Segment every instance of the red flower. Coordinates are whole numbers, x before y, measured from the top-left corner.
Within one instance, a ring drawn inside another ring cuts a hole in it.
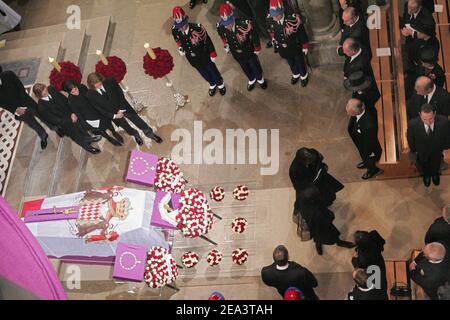
[[[157,58],[153,60],[147,53],[143,58],[144,63],[143,66],[146,74],[147,74],[155,79],[161,78],[169,74],[172,70],[174,66],[173,59],[169,52],[158,47],[153,49],[153,50]]]
[[[108,65],[103,64],[101,60],[97,63],[95,68],[97,73],[99,73],[105,77],[106,78],[110,77],[114,78],[117,82],[121,82],[124,78],[127,72],[127,68],[125,62],[120,58],[116,56],[109,56],[108,58],[107,56],[108,64]]]
[[[79,67],[73,63],[69,61],[64,61],[59,63],[61,67],[61,72],[58,71],[54,68],[51,72],[49,77],[50,83],[56,90],[61,91],[63,83],[67,80],[71,80],[80,85],[82,79],[82,75]]]

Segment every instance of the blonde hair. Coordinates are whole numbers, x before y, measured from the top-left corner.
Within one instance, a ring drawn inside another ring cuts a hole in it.
[[[33,87],[32,89],[33,93],[37,99],[41,99],[42,98],[42,94],[47,87],[45,84],[40,83],[36,83]]]
[[[88,75],[87,82],[89,89],[94,90],[95,90],[95,84],[100,83],[98,82],[103,82],[105,78],[100,74],[95,72]]]

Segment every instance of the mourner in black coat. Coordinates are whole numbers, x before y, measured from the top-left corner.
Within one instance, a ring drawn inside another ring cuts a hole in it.
[[[367,0],[338,0],[339,7],[338,18],[339,16],[340,25],[341,29],[343,29],[345,25],[343,21],[342,17],[344,10],[348,8],[348,7],[352,7],[356,9],[357,14],[360,15],[365,16],[366,14],[367,9],[368,5]]]
[[[111,120],[101,115],[92,105],[87,98],[88,88],[82,84],[78,85],[72,81],[68,80],[64,82],[63,90],[68,93],[68,100],[69,106],[73,113],[75,113],[80,120],[87,129],[95,134],[99,134],[105,138],[111,143],[116,146],[120,146],[123,145],[123,139],[119,133],[113,127]],[[113,137],[108,134],[107,129],[112,133]]]
[[[446,249],[441,243],[435,242],[426,245],[423,250],[414,260],[410,265],[410,273],[411,279],[424,289],[424,291],[431,300],[438,300],[437,290],[449,280],[450,272],[450,261],[449,257],[446,257]]]
[[[300,79],[302,87],[304,87],[308,84],[309,78],[305,57],[308,52],[309,42],[301,16],[297,14],[285,14],[284,8],[281,0],[275,0],[271,1],[270,10],[267,20],[268,30],[274,45],[281,57],[287,61],[290,67],[292,74],[291,83],[296,84]]]
[[[407,73],[406,86],[406,96],[408,100],[414,92],[414,87],[416,82],[418,78],[424,76],[429,78],[433,81],[436,86],[443,88],[445,84],[446,79],[444,70],[438,63],[435,56],[434,50],[430,48],[425,48],[420,50],[419,55],[420,59],[420,63]]]
[[[379,266],[381,273],[381,289],[388,290],[387,285],[386,270],[385,261],[382,253],[384,250],[385,241],[377,231],[374,230],[369,232],[365,231],[357,231],[354,236],[356,246],[354,258],[353,256],[352,260],[352,264],[355,269],[361,268],[362,269],[366,269],[371,266]]]
[[[44,149],[47,147],[47,143],[48,135],[46,131],[36,119],[35,117],[38,117],[37,110],[37,104],[27,93],[20,79],[11,71],[3,71],[0,66],[0,107],[14,114],[16,120],[23,121],[32,129],[37,133],[41,140],[41,148]]]
[[[221,21],[217,23],[217,29],[218,33],[221,38],[227,53],[231,52],[234,58],[239,64],[246,75],[248,79],[247,91],[253,90],[257,81],[263,90],[267,88],[267,84],[264,79],[261,65],[258,56],[261,49],[259,37],[253,25],[253,21],[236,18],[234,17],[234,13],[230,5],[224,3],[220,8]]]
[[[138,132],[138,131],[131,127],[127,120],[131,121],[136,127],[143,131],[146,136],[158,143],[162,143],[162,139],[154,133],[152,129],[136,112],[127,101],[122,90],[117,82],[112,78],[105,78],[101,75],[97,73],[93,73],[88,76],[88,81],[89,90],[86,95],[89,101],[100,114],[105,118],[113,121],[118,126],[123,128],[129,135],[133,136],[138,144],[142,145],[143,141]]]
[[[66,136],[70,137],[73,141],[92,154],[96,154],[101,153],[99,149],[91,146],[91,143],[98,142],[102,137],[91,137],[88,133],[82,126],[77,116],[70,110],[67,98],[59,92],[53,87],[38,83],[33,86],[33,92],[38,99],[38,112],[41,118],[44,122],[48,126],[57,132],[61,137]]]
[[[298,150],[289,170],[289,175],[293,186],[296,191],[296,198],[298,198],[301,191],[313,186],[317,187],[320,193],[321,202],[328,206],[332,204],[336,198],[336,193],[343,189],[344,187],[341,183],[328,173],[328,166],[323,162],[324,158],[322,154],[321,154],[315,149],[302,148]]]
[[[356,166],[360,169],[367,168],[367,172],[361,178],[365,180],[370,179],[384,172],[375,165],[381,159],[382,149],[378,139],[378,128],[376,116],[366,109],[363,102],[357,99],[350,99],[346,107],[347,114],[351,116],[348,127],[348,132],[359,152],[362,159],[361,163]]]
[[[443,151],[449,148],[450,134],[450,128],[448,118],[436,114],[433,107],[429,104],[424,104],[421,109],[420,116],[408,122],[407,138],[410,150],[410,159],[417,167],[419,171],[423,176],[424,186],[429,187],[432,181],[437,187],[440,183],[440,168]]]
[[[291,287],[297,287],[304,295],[305,300],[319,300],[313,289],[319,285],[314,275],[310,271],[294,261],[289,261],[289,255],[287,249],[283,246],[278,246],[274,251],[273,256],[274,262],[273,264],[262,268],[261,275],[263,282],[268,286],[276,288],[281,296],[283,297],[287,289]]]
[[[366,110],[373,114],[378,124],[378,113],[376,108],[376,104],[379,100],[381,98],[381,94],[375,81],[375,79],[369,76],[365,75],[363,71],[357,71],[350,74],[348,78],[344,82],[344,86],[348,91],[352,92],[352,98],[357,99],[363,102]]]
[[[353,243],[341,240],[339,230],[335,227],[333,223],[335,216],[333,212],[327,208],[325,204],[321,201],[319,189],[315,186],[312,186],[302,191],[297,199],[296,204],[302,217],[308,226],[311,236],[315,243],[316,249],[319,255],[323,254],[322,245],[333,245],[335,244],[340,247],[351,248],[356,247]]]
[[[375,78],[371,63],[371,58],[366,48],[361,46],[358,41],[352,38],[345,39],[343,46],[343,50],[346,56],[343,69],[344,73],[344,78],[346,79],[353,73],[358,71],[362,71],[366,76],[370,77],[373,82],[375,82]]]
[[[349,7],[343,11],[343,17],[342,15],[344,26],[341,32],[341,37],[339,42],[339,46],[337,51],[340,56],[344,56],[343,45],[346,39],[351,38],[357,40],[366,50],[371,60],[372,54],[370,42],[370,37],[369,32],[366,21],[364,16],[358,14],[357,10],[353,7]]]
[[[426,244],[434,242],[440,242],[446,247],[448,256],[450,253],[450,205],[443,208],[441,217],[435,220],[433,224],[429,228],[426,234],[425,239]]]
[[[364,269],[360,268],[353,271],[353,278],[356,284],[353,290],[348,295],[348,300],[388,300],[387,290],[383,288],[376,288],[375,284],[368,284],[369,276],[367,272]]]
[[[408,119],[413,119],[419,116],[419,113],[423,104],[430,104],[436,112],[438,114],[446,117],[450,117],[450,93],[444,89],[435,85],[433,81],[429,77],[422,76],[417,79],[415,85],[415,91],[407,102],[407,109]]]
[[[180,54],[186,57],[188,61],[200,74],[209,84],[209,95],[214,96],[218,87],[221,95],[226,95],[226,88],[222,77],[215,63],[214,64],[217,54],[214,45],[206,30],[201,24],[189,23],[189,19],[181,7],[175,7],[173,10],[173,18],[172,35],[177,45]]]

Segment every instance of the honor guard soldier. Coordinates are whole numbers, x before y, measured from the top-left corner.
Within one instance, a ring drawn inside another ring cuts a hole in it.
[[[217,56],[214,46],[206,30],[201,24],[189,23],[189,18],[181,7],[175,7],[173,10],[173,21],[172,34],[177,45],[180,54],[186,57],[189,62],[201,75],[210,84],[209,91],[209,96],[214,96],[218,87],[221,95],[226,95],[226,88],[223,79],[214,62]]]
[[[242,19],[235,18],[232,7],[228,4],[222,4],[220,7],[220,16],[221,20],[217,23],[217,30],[224,44],[226,53],[232,52],[231,53],[237,62],[238,62],[248,79],[247,91],[252,91],[254,88],[257,81],[262,89],[267,89],[267,83],[264,79],[261,65],[259,60],[258,55],[261,50],[260,41],[251,21]]]
[[[270,0],[269,14],[267,20],[268,29],[274,45],[283,59],[287,60],[293,74],[291,81],[292,84],[296,84],[300,78],[302,87],[305,87],[308,83],[309,78],[305,58],[305,56],[308,52],[309,45],[307,35],[300,17],[299,15],[294,13],[289,15],[285,15],[284,8],[281,0]]]

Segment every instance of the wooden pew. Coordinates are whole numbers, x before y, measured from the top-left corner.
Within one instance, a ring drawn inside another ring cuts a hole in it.
[[[389,300],[411,300],[412,298],[411,296],[407,297],[398,297],[391,295],[390,291],[396,283],[399,284],[406,285],[410,288],[410,280],[408,270],[408,262],[405,260],[386,260],[386,273],[388,289],[388,294]]]

